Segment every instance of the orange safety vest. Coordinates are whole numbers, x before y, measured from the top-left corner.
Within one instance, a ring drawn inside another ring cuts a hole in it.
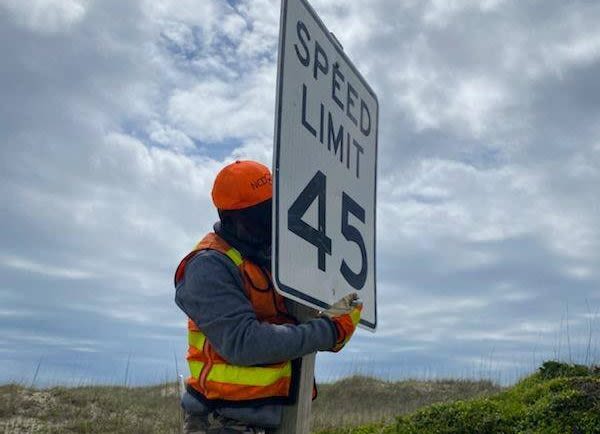
[[[215,348],[192,320],[188,318],[188,348],[187,359],[191,375],[187,380],[187,390],[202,401],[219,405],[243,402],[247,404],[275,402],[286,404],[292,403],[296,399],[297,382],[299,378],[300,359],[274,364],[255,366],[240,366],[232,364],[216,352]],[[215,233],[210,233],[199,242],[194,250],[181,261],[175,274],[175,286],[184,278],[186,264],[200,251],[209,249],[217,251],[227,256],[238,267],[244,283],[244,290],[253,307],[259,321],[274,324],[293,324],[297,322],[289,315],[283,299],[273,288],[271,275],[252,262],[243,258],[240,253]],[[316,389],[313,393],[313,399],[316,395]]]

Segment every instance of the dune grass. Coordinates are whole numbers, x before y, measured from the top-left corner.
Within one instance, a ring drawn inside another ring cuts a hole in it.
[[[137,388],[93,386],[87,387],[67,388],[59,387],[37,390],[15,385],[0,386],[0,432],[9,433],[116,433],[120,434],[153,433],[179,433],[181,421],[176,384],[168,384],[160,386]]]
[[[366,377],[356,376],[331,384],[321,385],[319,398],[313,405],[313,432],[321,434],[458,434],[479,433],[517,434],[600,434],[600,369],[547,361],[538,371],[512,387],[504,389],[488,381],[469,381],[453,380],[388,382]],[[180,433],[181,419],[177,384],[165,384],[160,386],[132,388],[126,387],[91,386],[71,388],[58,387],[46,389],[34,389],[16,385],[0,386],[0,433]]]
[[[333,384],[327,384],[319,386],[319,397],[313,404],[312,419],[312,428],[314,432],[332,428],[353,427],[376,422],[393,422],[396,416],[407,414],[425,406],[435,403],[443,403],[463,399],[486,396],[499,392],[501,388],[489,381],[453,380],[420,381],[414,380],[395,382],[388,382],[368,377],[356,376],[345,379]]]
[[[93,386],[70,388],[31,389],[16,385],[0,386],[0,432],[70,433],[179,433],[181,419],[178,404],[177,387],[174,383],[161,386],[137,388]],[[386,382],[371,378],[357,376],[332,384],[324,384],[319,387],[319,398],[315,401],[312,414],[314,431],[332,428],[353,426],[375,422],[393,421],[395,416],[408,413],[428,404],[485,395],[498,391],[499,387],[487,381],[461,381],[455,380]]]
[[[67,388],[32,389],[17,385],[0,386],[0,433],[178,433],[182,424],[177,387],[174,383],[160,386],[139,388],[94,386]],[[313,405],[313,432],[331,428],[347,427],[376,422],[393,422],[396,415],[408,413],[428,404],[485,395],[498,391],[499,387],[487,381],[415,381],[387,382],[367,377],[355,376],[333,384],[319,385],[319,397]]]

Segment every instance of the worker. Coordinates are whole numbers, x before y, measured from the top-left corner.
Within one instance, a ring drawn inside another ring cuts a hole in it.
[[[317,351],[339,351],[350,339],[360,318],[362,307],[355,294],[344,297],[329,310],[302,324],[289,314],[285,299],[275,292],[271,275],[272,177],[268,167],[253,161],[237,161],[221,169],[214,182],[211,195],[220,219],[213,228],[180,263],[175,274],[176,303],[188,318],[188,350],[187,357],[190,373],[182,399],[184,415],[184,433],[265,433],[281,424],[283,406],[295,403],[298,385],[301,357]]]

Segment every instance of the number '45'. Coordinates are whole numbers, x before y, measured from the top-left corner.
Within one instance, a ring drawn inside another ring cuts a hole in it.
[[[326,175],[319,170],[303,190],[288,210],[288,229],[292,232],[317,248],[318,268],[326,272],[326,255],[332,255],[332,240],[327,236],[326,225]],[[345,192],[342,195],[341,232],[347,241],[357,244],[361,253],[361,268],[358,273],[353,271],[343,259],[339,270],[345,279],[353,288],[359,290],[364,287],[367,275],[367,255],[363,237],[360,231],[349,222],[349,214],[353,215],[364,224],[365,222],[365,210]],[[318,227],[314,228],[302,219],[311,205],[317,199],[318,217]]]

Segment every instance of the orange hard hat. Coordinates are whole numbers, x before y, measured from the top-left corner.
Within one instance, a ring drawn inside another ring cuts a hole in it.
[[[250,207],[266,201],[272,198],[272,176],[269,168],[264,165],[254,161],[236,161],[222,169],[218,174],[215,180],[212,191],[212,196],[213,202],[217,209],[222,210],[237,210]]]

